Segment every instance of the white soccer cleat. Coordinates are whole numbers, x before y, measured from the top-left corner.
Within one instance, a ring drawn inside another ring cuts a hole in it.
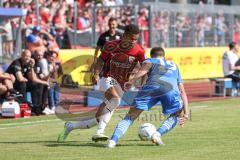
[[[103,134],[94,134],[96,135],[92,136],[92,141],[96,142],[101,141],[106,141],[110,138],[109,137]]]
[[[110,140],[106,146],[108,148],[115,148],[116,144],[117,144],[114,140]]]
[[[44,114],[49,115],[54,114],[56,113],[52,111],[52,110],[47,107],[46,107],[43,112]]]
[[[151,138],[153,143],[155,143],[157,145],[164,146],[165,145],[162,140],[161,137],[161,136],[159,132],[155,132],[152,136]]]

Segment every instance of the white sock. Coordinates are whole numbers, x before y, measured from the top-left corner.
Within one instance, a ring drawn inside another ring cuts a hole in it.
[[[74,123],[73,121],[72,125],[73,123],[73,129],[87,129],[92,127],[98,124],[97,120],[95,119],[97,118],[94,118],[92,119],[80,121]]]
[[[104,111],[105,109],[104,113],[106,113],[100,117],[99,118],[99,122],[97,130],[97,134],[103,134],[105,129],[111,118],[114,112],[114,110],[110,111],[112,112],[108,111],[105,107]]]

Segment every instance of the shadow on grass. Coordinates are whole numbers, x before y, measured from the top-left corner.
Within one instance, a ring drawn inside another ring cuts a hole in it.
[[[13,141],[9,141],[7,142],[0,142],[0,144],[42,144],[43,146],[50,147],[90,147],[101,148],[105,148],[105,146],[107,143],[108,142],[104,142],[94,143],[95,142],[90,143],[85,141],[68,141],[59,143],[56,141]],[[129,140],[124,140],[120,142],[117,146],[119,147],[136,146],[155,146],[150,141],[146,141],[146,143],[137,139],[131,139]],[[138,142],[140,143],[135,143]]]
[[[71,143],[74,141],[70,142],[72,141],[66,141],[68,142],[56,143],[58,142],[54,143],[53,143],[45,145],[45,146],[50,147],[63,147],[61,146],[68,147],[89,147],[104,148],[105,146],[105,144],[101,143],[83,143],[85,142],[81,143],[77,142],[79,143]]]

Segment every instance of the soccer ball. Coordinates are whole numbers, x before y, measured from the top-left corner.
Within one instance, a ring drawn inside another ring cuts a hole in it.
[[[139,128],[138,135],[140,138],[140,139],[145,141],[147,140],[151,140],[152,135],[156,132],[156,129],[154,125],[150,123],[146,123],[142,124]]]

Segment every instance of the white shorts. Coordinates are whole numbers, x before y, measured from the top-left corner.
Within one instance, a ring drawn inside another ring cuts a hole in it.
[[[94,88],[95,90],[104,91],[108,90],[109,88],[114,86],[117,90],[117,92],[120,93],[118,94],[122,96],[123,95],[123,91],[121,87],[116,80],[115,80],[111,77],[106,77],[108,78],[103,77],[101,79],[100,77],[99,84],[94,86]]]
[[[100,77],[99,83],[96,85],[94,85],[94,90],[105,91],[114,85],[111,83],[112,78],[110,77],[104,78],[106,77],[102,77],[101,79]]]

